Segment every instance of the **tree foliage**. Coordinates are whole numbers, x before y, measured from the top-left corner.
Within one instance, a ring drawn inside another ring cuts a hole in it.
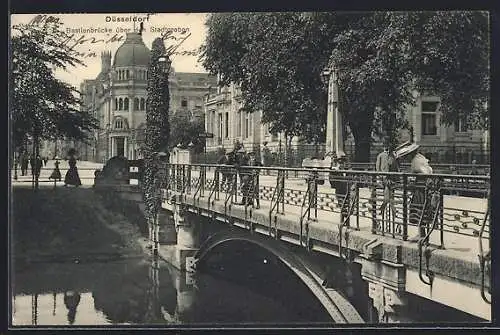
[[[145,167],[143,190],[147,213],[150,220],[157,212],[160,205],[159,197],[161,177],[158,162],[157,152],[168,152],[168,147],[170,135],[169,114],[169,103],[170,99],[168,82],[168,78],[161,68],[158,60],[160,56],[165,55],[165,46],[162,38],[157,38],[153,42],[150,59],[148,73],[146,120],[145,141],[142,150],[144,157],[144,169]]]
[[[202,49],[202,58],[204,66],[213,73],[221,73],[223,85],[234,82],[241,86],[243,109],[250,112],[262,111],[262,122],[270,124],[271,133],[282,132],[289,136],[303,136],[310,140],[318,140],[323,132],[326,118],[326,96],[324,86],[321,81],[320,73],[323,69],[321,63],[325,64],[328,59],[331,48],[330,33],[334,28],[323,25],[323,16],[304,30],[307,21],[302,13],[225,13],[210,15],[207,22],[208,32],[206,42]]]
[[[394,137],[395,130],[407,126],[405,115],[408,106],[415,102],[415,92],[437,95],[441,98],[442,123],[450,125],[460,116],[466,116],[471,126],[486,126],[488,112],[485,107],[489,92],[489,63],[488,18],[485,12],[450,12],[441,12],[275,13],[247,13],[213,14],[207,19],[208,34],[201,56],[204,66],[213,73],[221,73],[223,85],[232,82],[240,84],[245,108],[250,111],[263,110],[263,122],[270,122],[272,132],[281,131],[315,140],[324,132],[326,110],[325,103],[326,95],[325,86],[320,80],[321,71],[329,64],[337,70],[341,103],[340,108],[355,140],[357,161],[368,160],[371,141],[381,125],[384,134]]]
[[[20,146],[28,136],[35,139],[53,139],[66,137],[70,139],[87,141],[90,131],[98,127],[97,122],[91,115],[80,111],[81,102],[78,96],[79,92],[68,84],[56,78],[54,74],[55,69],[65,70],[72,66],[83,65],[70,48],[66,46],[65,42],[67,38],[61,27],[62,23],[57,21],[45,21],[41,23],[22,24],[12,27],[11,54],[12,60],[10,86],[10,109],[13,132],[12,136],[15,147]]]
[[[190,113],[177,112],[171,115],[170,122],[172,131],[171,132],[171,138],[173,139],[170,143],[170,148],[178,145],[179,144],[183,147],[187,147],[191,143],[192,143],[196,152],[200,152],[203,151],[204,144],[204,140],[199,138],[199,134],[203,133],[205,131],[205,127],[203,118],[198,116],[191,117]]]

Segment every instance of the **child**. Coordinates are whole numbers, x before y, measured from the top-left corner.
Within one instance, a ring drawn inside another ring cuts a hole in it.
[[[61,173],[59,169],[59,159],[57,156],[55,159],[55,167],[52,173],[49,178],[50,179],[58,180],[61,181],[62,179]]]

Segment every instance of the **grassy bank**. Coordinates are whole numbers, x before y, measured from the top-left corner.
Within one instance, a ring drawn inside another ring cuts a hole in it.
[[[11,218],[12,236],[11,252],[17,264],[34,261],[56,261],[73,260],[78,263],[87,260],[94,260],[127,257],[141,254],[142,250],[136,240],[140,238],[139,223],[136,219],[131,221],[126,211],[109,210],[104,203],[102,196],[95,193],[93,189],[77,188],[42,188],[35,193],[29,188],[14,188],[12,192],[12,214]]]

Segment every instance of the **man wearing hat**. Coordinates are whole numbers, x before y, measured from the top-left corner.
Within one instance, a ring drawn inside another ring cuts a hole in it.
[[[250,186],[250,195],[252,199],[252,206],[255,202],[256,207],[255,208],[259,209],[260,207],[259,190],[259,176],[260,170],[258,169],[253,169],[252,172]],[[251,151],[248,155],[249,155],[249,166],[262,166],[262,163],[258,160],[256,158],[255,152]]]
[[[238,171],[240,178],[240,182],[242,194],[242,201],[237,205],[246,205],[250,204],[249,194],[250,190],[250,179],[252,170],[244,167],[249,165],[249,159],[243,146],[242,145],[238,151],[237,150],[236,157],[236,162],[235,166]]]
[[[395,154],[391,147],[390,141],[389,137],[384,140],[384,151],[380,153],[377,157],[376,164],[376,172],[399,172],[399,165]],[[395,209],[393,191],[392,187],[395,181],[394,176],[383,176],[384,194],[384,200],[381,206],[381,213],[383,214],[388,203],[391,209],[393,218],[395,218]]]
[[[426,213],[422,213],[426,197],[426,187],[427,179],[424,175],[432,174],[433,170],[429,164],[429,160],[422,154],[418,150],[420,146],[414,143],[406,142],[396,148],[396,157],[399,159],[405,157],[411,158],[411,166],[410,173],[420,174],[423,176],[417,176],[414,190],[410,207],[409,223],[416,226],[420,223],[419,230],[419,235],[410,239],[410,241],[416,241],[425,236],[426,234],[426,229],[430,223],[430,214],[432,214],[432,209],[426,211]],[[419,219],[422,215],[424,216],[422,220]]]

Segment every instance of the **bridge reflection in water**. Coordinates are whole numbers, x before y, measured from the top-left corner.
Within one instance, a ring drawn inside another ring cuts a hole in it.
[[[180,271],[156,257],[115,261],[111,263],[65,264],[41,264],[18,270],[14,276],[13,326],[88,325],[158,325],[167,326],[196,325],[203,326],[252,324],[259,326],[270,324],[309,324],[326,325],[331,324],[331,318],[323,307],[309,292],[307,287],[297,278],[290,276],[289,269],[272,254],[247,243],[229,243],[214,249],[195,275]],[[349,270],[349,266],[338,260],[332,277],[341,292],[352,301],[365,319],[377,322],[378,318],[367,295],[367,284],[359,275],[359,269]],[[452,309],[443,309],[430,301],[422,300],[415,310],[413,321],[450,321],[459,319],[465,322],[474,322],[478,319]]]

